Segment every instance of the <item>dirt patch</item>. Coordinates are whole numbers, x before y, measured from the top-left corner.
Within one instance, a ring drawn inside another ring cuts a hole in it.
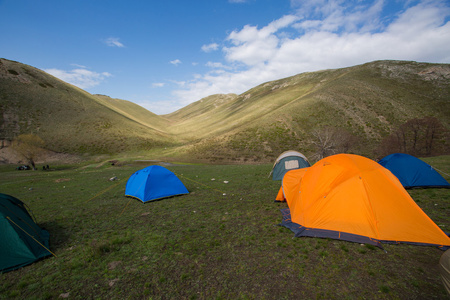
[[[5,147],[0,149],[0,164],[15,164],[20,163],[22,162],[21,158],[17,155],[8,147]]]
[[[41,164],[64,163],[76,163],[82,161],[81,157],[76,155],[64,153],[59,153],[51,151],[47,151],[46,154],[36,161],[36,164]],[[0,149],[0,164],[22,164],[27,163],[25,159],[19,155],[14,152],[10,147],[4,147]]]
[[[70,181],[72,179],[66,178],[59,178],[61,179],[56,179],[55,182],[57,183]]]
[[[418,73],[421,76],[427,80],[445,79],[449,79],[450,77],[450,67],[446,66],[435,66],[428,68]]]
[[[113,270],[117,268],[122,262],[123,261],[114,261],[108,264],[108,268],[109,270]]]

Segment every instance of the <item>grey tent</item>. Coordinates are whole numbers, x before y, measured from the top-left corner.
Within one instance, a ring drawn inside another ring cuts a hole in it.
[[[283,152],[281,155],[279,155],[274,164],[271,172],[268,176],[272,175],[272,180],[282,180],[285,173],[290,170],[303,168],[310,167],[310,164],[306,157],[301,153],[293,150]]]

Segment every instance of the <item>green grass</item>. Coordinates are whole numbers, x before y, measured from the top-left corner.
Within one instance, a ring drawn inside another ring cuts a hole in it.
[[[439,278],[438,261],[443,252],[435,248],[404,245],[384,245],[386,252],[370,246],[328,239],[308,238],[293,238],[293,233],[284,227],[277,226],[281,221],[280,209],[287,205],[273,202],[280,184],[267,178],[271,165],[174,165],[167,167],[176,173],[191,193],[145,204],[123,196],[127,178],[144,165],[129,162],[121,164],[57,165],[50,171],[16,171],[10,166],[0,166],[0,192],[16,196],[29,206],[39,225],[49,230],[51,249],[58,257],[50,257],[20,269],[0,275],[0,299],[56,299],[62,294],[69,294],[69,299],[224,299],[344,299],[398,299],[445,299],[446,292]],[[431,218],[444,228],[450,228],[449,190],[410,190],[413,197]],[[448,164],[449,157],[436,158],[434,163]],[[119,181],[108,181],[116,176]]]

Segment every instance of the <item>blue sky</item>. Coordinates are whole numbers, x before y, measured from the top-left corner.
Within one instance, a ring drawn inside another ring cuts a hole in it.
[[[450,63],[450,2],[446,0],[411,1],[407,0],[225,0],[166,0],[162,1],[74,0],[0,0],[0,57],[21,62],[36,67],[89,92],[132,101],[157,114],[169,113],[209,95],[220,93],[242,93],[259,84],[305,72],[351,66],[380,59],[409,60],[427,62]]]

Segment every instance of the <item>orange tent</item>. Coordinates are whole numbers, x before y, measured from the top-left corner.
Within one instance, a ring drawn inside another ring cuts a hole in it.
[[[286,200],[284,196],[283,189],[282,191],[282,186],[281,186],[275,200],[275,202],[284,202]]]
[[[290,182],[289,183],[290,185],[294,185],[299,183],[303,175],[306,171],[309,168],[301,168],[303,169],[299,169],[291,170],[289,175],[286,180]],[[286,200],[283,189],[283,184],[280,188],[275,200],[275,202],[285,202]]]
[[[311,167],[287,172],[283,179],[282,186],[289,208],[283,212],[283,225],[295,232],[297,236],[325,237],[377,245],[381,242],[392,243],[407,243],[445,247],[450,246],[450,239],[422,210],[413,200],[396,177],[388,170],[372,160],[357,155],[345,154],[339,154],[322,159]]]

